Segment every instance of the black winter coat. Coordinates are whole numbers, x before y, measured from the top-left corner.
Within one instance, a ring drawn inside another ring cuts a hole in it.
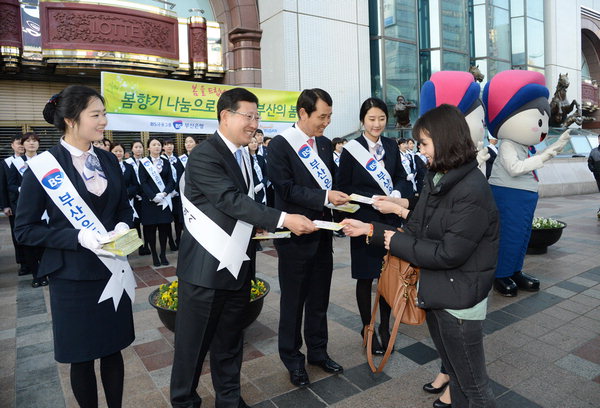
[[[475,160],[445,174],[434,187],[433,180],[435,173],[428,172],[422,193],[404,228],[405,233],[397,233],[393,236],[390,247],[392,255],[400,257],[421,268],[418,295],[418,306],[424,309],[464,309],[472,307],[487,297],[494,279],[499,240],[499,218],[494,199],[485,177],[477,167]],[[375,224],[373,243],[383,243],[383,232],[387,228],[381,224]]]

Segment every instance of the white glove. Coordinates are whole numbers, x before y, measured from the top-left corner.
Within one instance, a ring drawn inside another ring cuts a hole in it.
[[[115,255],[105,250],[101,249],[102,245],[100,242],[101,235],[94,231],[87,229],[81,229],[78,234],[78,241],[81,246],[93,252],[98,255],[114,257]]]
[[[160,192],[162,193],[157,193],[153,199],[151,200],[154,202],[158,204],[163,200],[166,195],[165,194],[165,193]]]
[[[130,229],[128,224],[123,222],[120,222],[115,226],[114,231],[115,233],[119,233],[122,232],[127,231]]]
[[[179,196],[179,195],[176,190],[173,190],[170,194],[171,197],[175,197]]]
[[[479,142],[477,148],[477,154],[476,158],[478,163],[478,165],[480,165],[486,162],[490,157],[489,150],[485,147],[483,147],[483,142]]]
[[[407,181],[413,181],[415,177],[416,176],[412,173],[409,173],[406,178]]]
[[[136,195],[135,198],[136,200],[141,201],[142,199],[142,197],[138,195]]]
[[[254,191],[255,195],[257,193],[264,188],[264,187],[263,183],[260,183],[254,187]]]
[[[539,155],[543,162],[545,162],[555,157],[558,153],[555,148],[554,148],[551,146],[546,149]]]
[[[557,154],[561,152],[569,141],[571,140],[570,130],[565,130],[567,131],[563,132],[557,141],[548,147],[555,150]]]

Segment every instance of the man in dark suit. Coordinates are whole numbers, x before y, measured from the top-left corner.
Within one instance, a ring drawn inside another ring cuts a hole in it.
[[[488,136],[489,145],[487,147],[490,156],[486,163],[486,177],[488,180],[490,176],[492,171],[493,165],[498,153],[497,142],[498,144],[498,139],[494,138],[495,137]]]
[[[307,348],[307,361],[331,373],[340,373],[344,369],[332,360],[327,353],[328,332],[327,327],[327,314],[332,274],[332,232],[325,230],[320,230],[308,235],[275,242],[279,260],[278,268],[281,292],[279,334],[279,355],[289,372],[292,384],[301,387],[309,385],[309,380],[305,367],[305,356],[299,351],[302,344],[301,329],[303,310],[305,311],[304,337]],[[298,122],[290,129],[277,136],[270,142],[267,165],[271,181],[275,188],[275,208],[285,211],[298,212],[313,220],[332,220],[332,215],[326,204],[340,205],[349,201],[349,196],[342,192],[333,190],[333,175],[335,171],[331,141],[322,135],[325,128],[329,125],[332,111],[332,100],[328,93],[316,88],[303,91],[297,101]],[[305,156],[311,144],[311,164],[306,164],[301,157]],[[308,169],[313,165],[326,166],[327,170],[320,168],[318,174]],[[313,150],[317,151],[320,163],[312,159],[316,156]],[[325,180],[329,181],[324,188],[323,184]]]
[[[219,408],[247,407],[240,394],[240,375],[243,341],[242,324],[250,294],[250,259],[255,256],[254,246],[250,239],[253,224],[272,231],[281,226],[286,227],[296,234],[313,232],[315,228],[312,222],[302,215],[288,214],[255,202],[252,197],[252,176],[248,153],[243,147],[248,144],[258,125],[258,101],[255,95],[241,87],[223,92],[217,104],[219,128],[215,134],[193,150],[186,165],[183,201],[186,226],[181,239],[177,273],[179,280],[179,300],[175,333],[175,351],[171,382],[171,402],[174,407],[200,407],[201,400],[196,390],[206,353],[210,350],[211,374],[216,396],[215,406]],[[249,234],[233,242],[229,235],[236,235],[239,227]],[[213,244],[219,240],[225,240],[216,245],[224,251],[219,253]],[[238,264],[230,262],[234,258],[239,260]],[[200,225],[194,223],[202,218]]]

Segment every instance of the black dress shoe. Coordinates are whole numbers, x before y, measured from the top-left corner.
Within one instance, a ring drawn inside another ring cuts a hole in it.
[[[47,286],[49,283],[46,276],[42,277],[44,278],[41,278],[39,282],[41,286]]]
[[[446,382],[443,384],[438,388],[434,387],[431,382],[424,385],[423,386],[423,390],[429,393],[434,394],[438,394],[442,392],[445,389],[449,382]]]
[[[309,385],[310,383],[308,375],[305,369],[303,368],[299,368],[301,369],[292,370],[288,373],[290,373],[290,380],[293,385],[299,387],[305,387]]]
[[[316,362],[310,362],[309,360],[309,364],[313,365],[318,366],[328,373],[337,374],[342,373],[343,371],[343,367],[328,357],[324,360]]]
[[[178,247],[175,243],[171,243],[170,245],[169,243],[170,250],[173,251],[178,251]]]
[[[31,273],[30,269],[26,266],[21,265],[18,272],[18,276],[23,276]]]
[[[148,248],[142,247],[140,247],[138,251],[138,253],[140,256],[149,255],[151,254],[151,252]]]
[[[517,285],[515,283],[512,279],[508,277],[502,278],[496,278],[494,281],[494,289],[499,293],[504,296],[513,297],[517,295],[518,291]]]
[[[539,291],[540,285],[540,281],[533,276],[522,272],[523,271],[518,271],[511,278],[520,290],[521,289],[528,291]]]
[[[37,279],[33,279],[31,285],[33,288],[37,288],[41,286],[40,281],[36,278]]]
[[[381,345],[384,351],[387,350],[389,342],[391,337],[390,333],[388,329],[385,329],[380,326],[378,328],[378,332],[381,339]],[[392,351],[394,351],[394,347],[392,345]]]
[[[451,408],[452,406],[453,405],[442,402],[439,398],[434,401],[433,406],[435,408]]]
[[[376,334],[374,333],[373,332],[371,351],[373,355],[377,355],[379,356],[385,354],[385,350],[382,346]],[[364,332],[364,327],[362,331],[361,330],[361,335],[363,339],[364,345],[365,349],[367,345],[368,344],[365,339]]]
[[[152,256],[153,260],[153,266],[157,267],[161,266],[161,262],[159,258],[157,257],[159,256],[154,255]]]

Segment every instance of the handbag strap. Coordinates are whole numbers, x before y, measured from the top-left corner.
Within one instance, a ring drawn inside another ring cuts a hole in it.
[[[395,319],[387,349],[379,365],[376,367],[373,361],[372,348],[372,337],[374,334],[374,327],[376,318],[376,314],[379,302],[380,294],[378,290],[375,301],[370,324],[364,328],[368,333],[363,341],[363,346],[366,340],[366,350],[368,362],[373,373],[381,373],[390,356],[394,346],[402,316],[406,307],[406,300],[399,305],[399,309]],[[407,288],[405,285],[402,284],[396,296],[396,303],[404,298]]]

